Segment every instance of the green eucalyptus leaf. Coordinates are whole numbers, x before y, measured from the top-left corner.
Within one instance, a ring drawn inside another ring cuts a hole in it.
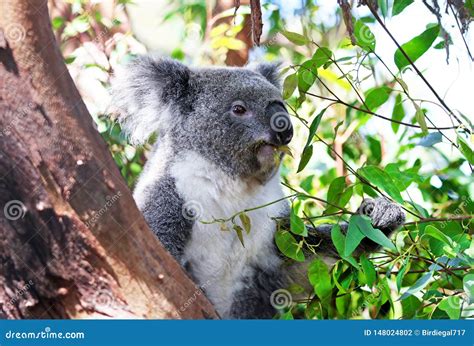
[[[405,113],[402,101],[402,97],[401,94],[398,94],[395,99],[395,102],[392,113],[392,119],[396,121],[402,121],[405,116]],[[391,124],[393,132],[396,133],[398,132],[400,125],[399,123],[393,122]]]
[[[301,248],[295,238],[288,231],[284,230],[278,230],[275,234],[275,241],[278,248],[284,255],[299,262],[302,262],[306,259]]]
[[[440,25],[431,25],[424,32],[405,43],[401,47],[402,49],[407,55],[410,58],[411,62],[415,62],[419,58],[428,50],[433,43],[436,38],[439,34],[440,30]],[[394,60],[396,65],[400,70],[407,66],[409,66],[410,62],[405,56],[400,49],[397,49],[394,56]]]
[[[392,16],[395,16],[399,14],[408,6],[414,2],[414,0],[394,0],[394,1],[392,9]]]
[[[356,40],[357,45],[367,51],[371,51],[375,50],[376,42],[374,34],[372,32],[367,25],[362,22],[361,20],[357,20],[354,25],[354,36]]]
[[[297,215],[295,210],[293,207],[290,214],[290,229],[292,233],[305,237],[309,234],[308,233],[306,225],[305,225],[303,220]]]
[[[287,99],[291,97],[295,90],[298,84],[298,78],[297,74],[289,74],[285,79],[283,83],[283,91],[282,93],[283,99]]]
[[[310,42],[306,37],[300,34],[293,32],[283,30],[281,32],[288,40],[296,45],[301,46],[306,44]]]
[[[390,195],[394,200],[400,203],[403,203],[403,199],[400,193],[399,189],[392,179],[386,172],[375,166],[370,166],[370,165],[359,169],[358,172],[361,175],[368,181],[372,184],[380,188]]]
[[[388,100],[390,95],[392,91],[392,89],[386,86],[382,86],[380,87],[374,88],[368,91],[367,95],[366,96],[365,103],[368,108],[368,109],[373,111],[375,110],[382,105]]]
[[[371,261],[367,259],[365,255],[361,255],[360,259],[360,263],[361,265],[367,281],[367,284],[372,288],[376,280],[377,276],[375,268]]]
[[[313,147],[314,146],[310,145],[306,147],[305,147],[301,156],[301,158],[297,171],[297,173],[301,172],[306,166],[311,158],[313,153]]]
[[[310,282],[314,288],[314,291],[321,301],[324,301],[330,297],[332,292],[331,277],[327,265],[320,259],[316,259],[308,266],[308,277]]]

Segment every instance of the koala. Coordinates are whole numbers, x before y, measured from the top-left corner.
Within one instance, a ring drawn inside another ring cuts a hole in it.
[[[119,121],[133,143],[143,143],[152,133],[158,132],[157,141],[134,190],[134,197],[148,224],[164,246],[176,259],[204,292],[222,318],[271,318],[277,313],[270,299],[274,291],[288,286],[298,269],[286,264],[275,244],[274,237],[277,227],[275,219],[289,217],[290,208],[280,184],[279,169],[281,159],[284,154],[280,149],[292,140],[293,128],[281,94],[278,65],[262,63],[252,67],[226,67],[192,68],[171,59],[142,56],[131,62],[113,83],[113,104],[119,111]],[[358,211],[371,217],[373,225],[388,235],[404,222],[404,214],[400,207],[383,198],[364,200]],[[225,220],[241,211],[264,205],[267,207],[253,209],[247,213],[251,221],[251,231],[243,235],[244,247],[236,232],[223,231],[221,223],[211,221],[221,219]],[[324,257],[338,258],[331,240],[331,225],[323,225],[311,230],[310,236]],[[365,238],[357,251],[374,251],[376,244]],[[340,224],[344,231],[348,224]]]

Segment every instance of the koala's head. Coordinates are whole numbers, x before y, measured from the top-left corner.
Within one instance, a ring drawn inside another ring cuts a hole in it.
[[[114,84],[114,105],[120,109],[122,114],[119,120],[134,142],[143,142],[155,131],[170,141],[175,155],[188,150],[197,152],[218,166],[229,175],[245,179],[256,179],[262,183],[266,181],[277,171],[282,154],[279,148],[289,143],[293,134],[293,130],[290,119],[281,96],[277,65],[261,64],[251,68],[190,68],[178,62],[167,59],[157,59],[145,56],[137,59],[128,66],[125,73]]]

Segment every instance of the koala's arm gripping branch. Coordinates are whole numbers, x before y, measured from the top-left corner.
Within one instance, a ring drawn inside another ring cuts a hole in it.
[[[370,199],[366,199],[357,210],[357,213],[369,216],[372,221],[372,225],[383,232],[387,236],[392,232],[403,224],[405,220],[405,217],[402,208],[382,197],[374,200]],[[309,227],[309,234],[307,239],[308,243],[316,246],[316,251],[321,254],[337,258],[339,257],[338,253],[333,243],[331,235],[333,225],[328,224],[324,224],[316,227]],[[368,252],[372,252],[378,249],[379,245],[367,238],[364,238],[354,253],[355,256]],[[345,221],[339,224],[344,235],[347,231],[348,225]]]

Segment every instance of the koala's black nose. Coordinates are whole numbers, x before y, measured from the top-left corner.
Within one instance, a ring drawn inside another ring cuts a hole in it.
[[[273,102],[267,106],[266,111],[267,119],[269,119],[271,129],[272,137],[276,145],[287,145],[291,140],[293,136],[293,129],[290,117],[283,104],[279,102]]]

